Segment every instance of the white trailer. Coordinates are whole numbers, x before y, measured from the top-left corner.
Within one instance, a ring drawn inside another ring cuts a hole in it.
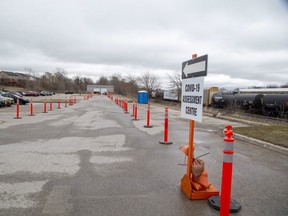
[[[94,88],[93,91],[94,94],[98,94],[96,93],[101,94],[101,88]]]
[[[101,88],[101,91],[100,89],[101,94],[107,94],[108,90],[107,88]]]
[[[178,95],[177,91],[173,90],[165,90],[163,95],[163,99],[165,100],[169,100],[178,101]]]

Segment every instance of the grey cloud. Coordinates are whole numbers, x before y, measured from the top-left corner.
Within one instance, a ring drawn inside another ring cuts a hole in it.
[[[132,71],[137,67],[137,73],[148,71],[167,70],[173,71],[181,69],[181,62],[191,58],[192,53],[209,54],[209,74],[225,74],[233,78],[265,81],[286,82],[288,69],[288,43],[287,39],[288,31],[288,11],[284,1],[257,0],[253,1],[231,1],[227,0],[215,1],[186,0],[180,1],[173,0],[161,1],[134,1],[130,0],[118,1],[94,1],[90,0],[78,1],[31,0],[21,1],[1,0],[0,5],[2,9],[0,16],[0,65],[1,69],[8,69],[23,68],[28,66],[35,67],[35,70],[48,70],[63,65],[67,71],[75,71],[81,68],[90,75],[93,70],[96,77],[101,69],[104,64],[106,69],[111,71],[118,67],[123,71]]]

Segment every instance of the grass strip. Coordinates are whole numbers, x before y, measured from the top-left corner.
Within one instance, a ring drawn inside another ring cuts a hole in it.
[[[261,126],[241,127],[234,127],[233,130],[236,133],[250,137],[277,145],[288,148],[288,126],[273,125],[271,126]]]

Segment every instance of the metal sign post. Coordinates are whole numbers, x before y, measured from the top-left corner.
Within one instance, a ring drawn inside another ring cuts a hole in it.
[[[189,139],[187,169],[187,172],[181,180],[181,189],[189,199],[207,199],[212,196],[215,196],[219,195],[219,192],[212,184],[208,184],[208,175],[205,169],[197,182],[192,175],[192,170],[194,155],[194,151],[195,147],[194,142],[194,127],[195,121],[202,122],[203,95],[204,87],[204,78],[207,74],[207,65],[208,57],[207,55],[197,58],[197,54],[193,54],[192,59],[182,63],[182,87],[181,110],[181,117],[188,119],[190,119]]]

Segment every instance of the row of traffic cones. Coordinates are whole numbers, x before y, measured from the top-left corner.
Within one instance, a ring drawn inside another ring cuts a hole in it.
[[[77,103],[77,100],[75,96],[70,96],[70,98],[65,97],[65,108],[69,106],[67,105],[71,106]],[[17,100],[16,107],[16,117],[15,115],[14,119],[20,119],[23,117],[20,117],[20,107],[19,100]],[[30,103],[29,107],[30,111],[28,116],[35,116],[33,104],[33,100],[31,99],[30,98]],[[45,98],[43,105],[43,113],[47,113],[47,101]],[[60,98],[58,98],[57,107],[58,110],[61,109],[61,102]],[[53,103],[51,98],[50,101],[49,111],[53,111]],[[93,96],[92,94],[88,94],[84,96],[84,100],[87,100]]]
[[[165,145],[173,144],[173,142],[169,141],[168,140],[168,121],[169,123],[168,114],[168,108],[166,105],[165,109],[164,124],[164,137],[163,141],[159,141],[160,144],[167,144]],[[123,109],[125,113],[129,113],[128,110],[128,104],[127,99],[119,99],[118,97],[114,100],[116,105],[118,105],[123,108]],[[138,121],[138,103],[134,101],[133,100],[132,109],[132,113],[133,121]],[[146,128],[153,128],[153,127],[150,123],[151,112],[150,103],[148,103],[147,106],[147,112],[146,121],[146,125],[143,126]],[[113,100],[113,96],[112,95],[106,96],[112,100]]]

